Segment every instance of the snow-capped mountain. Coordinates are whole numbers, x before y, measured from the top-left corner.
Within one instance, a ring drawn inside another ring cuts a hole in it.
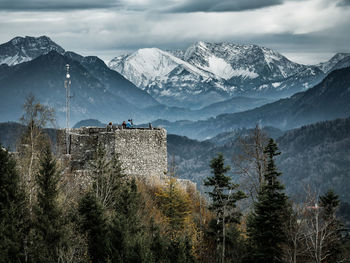
[[[270,49],[253,45],[238,45],[230,43],[212,43],[198,42],[188,48],[184,54],[183,59],[188,62],[204,70],[211,72],[216,75],[227,80],[235,79],[246,80],[259,78],[263,80],[280,79],[286,78],[294,74],[302,66],[292,62],[280,54]]]
[[[143,48],[131,54],[115,58],[109,63],[109,67],[117,71],[140,88],[144,90],[162,102],[171,106],[173,105],[188,106],[188,104],[195,104],[195,106],[201,106],[204,101],[208,100],[207,96],[211,96],[214,102],[225,99],[219,92],[209,95],[212,88],[220,89],[220,85],[223,81],[217,75],[199,68],[179,58],[168,52],[155,48]],[[192,101],[192,94],[196,94],[196,101]],[[173,104],[173,97],[177,103]],[[222,92],[226,93],[227,89]]]
[[[332,67],[331,71],[338,69],[347,68],[345,67],[350,67],[350,53],[349,56],[344,57],[343,59],[338,62]]]
[[[110,67],[123,75],[141,89],[145,90],[159,101],[175,106],[202,106],[234,96],[241,95],[276,98],[285,97],[306,89],[318,83],[324,77],[324,73],[316,67],[303,65],[295,63],[273,50],[255,45],[238,45],[230,43],[217,43],[197,42],[185,50],[163,51],[157,48],[141,49],[131,54],[115,58],[109,63]]]
[[[21,113],[21,107],[27,94],[32,93],[42,102],[47,103],[56,108],[59,119],[63,119],[65,93],[62,89],[65,66],[68,62],[71,66],[72,92],[76,95],[73,99],[71,119],[77,121],[83,118],[95,117],[102,121],[126,119],[132,117],[138,122],[147,122],[162,118],[172,121],[182,119],[197,120],[215,116],[221,113],[236,112],[245,109],[250,109],[263,104],[268,100],[244,98],[236,98],[228,101],[226,97],[210,90],[219,82],[212,81],[216,76],[209,72],[204,71],[190,64],[167,52],[155,49],[144,50],[148,55],[148,59],[158,55],[157,59],[162,62],[155,68],[148,68],[148,76],[146,70],[149,64],[141,61],[135,61],[135,69],[145,67],[143,71],[149,79],[156,69],[167,81],[163,87],[167,96],[163,97],[168,100],[167,105],[161,104],[146,92],[137,87],[115,70],[110,69],[102,60],[94,56],[85,57],[73,52],[66,51],[46,37],[29,37],[23,38],[17,37],[12,40],[0,46],[7,63],[0,64],[1,93],[3,100],[0,109],[2,121],[11,120],[17,120]],[[196,105],[209,101],[223,101],[210,108],[195,110],[191,110],[187,108],[169,107],[172,103],[172,95],[183,102],[184,106],[192,105],[193,99],[197,99]],[[144,84],[151,94],[153,82],[149,81]],[[196,92],[204,94],[198,97],[189,95]],[[182,86],[178,86],[179,80],[184,81]],[[167,88],[176,86],[177,90]],[[142,81],[148,81],[145,77]],[[188,92],[183,92],[185,88]]]
[[[47,36],[33,37],[25,36],[27,37],[16,37],[6,43],[0,45],[0,64],[6,64],[12,66],[24,62],[30,61],[40,56],[48,53],[53,50],[61,54],[65,52],[65,50],[54,42]]]
[[[345,58],[350,57],[350,53],[337,53],[328,61],[320,63],[317,65],[324,73],[328,73],[331,71],[332,71],[336,64]]]

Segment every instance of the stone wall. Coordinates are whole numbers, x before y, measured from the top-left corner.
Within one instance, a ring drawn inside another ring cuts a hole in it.
[[[106,128],[89,127],[83,127],[76,129],[71,129],[70,134],[70,161],[69,168],[71,171],[84,170],[88,169],[89,163],[94,157],[98,144],[102,143],[107,151],[107,156],[110,157],[114,154],[118,153],[124,169],[125,174],[153,180],[163,179],[167,172],[167,156],[166,133],[166,129],[112,129],[108,131]],[[58,153],[63,157],[66,153],[66,149],[65,130],[63,129],[58,131]]]
[[[84,188],[87,186],[89,179],[88,173],[90,161],[94,158],[97,147],[99,143],[103,144],[107,153],[107,158],[111,158],[112,155],[118,153],[125,174],[131,176],[135,176],[147,183],[153,185],[165,185],[169,177],[167,175],[167,137],[166,130],[157,128],[149,129],[144,129],[140,128],[134,129],[128,129],[114,128],[108,131],[106,128],[90,127],[84,127],[70,130],[70,144],[69,155],[66,154],[66,134],[64,129],[58,130],[57,145],[57,150],[66,171],[75,174],[80,182],[80,187]],[[179,186],[184,189],[192,191],[196,189],[196,184],[189,180],[183,179],[178,179]]]

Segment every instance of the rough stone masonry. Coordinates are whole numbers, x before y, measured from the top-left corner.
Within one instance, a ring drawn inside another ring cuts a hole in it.
[[[86,174],[89,169],[89,164],[94,157],[99,143],[105,147],[107,154],[107,158],[111,158],[113,154],[118,154],[125,174],[131,176],[135,176],[149,184],[155,185],[164,185],[168,178],[167,173],[167,134],[165,129],[159,128],[139,128],[123,129],[120,127],[105,128],[95,127],[83,127],[76,129],[71,129],[69,135],[69,155],[67,155],[66,138],[66,133],[64,129],[58,130],[57,145],[57,149],[58,153],[67,165],[66,169],[82,175]],[[196,184],[190,180],[184,179],[177,179],[179,186],[187,190],[196,190]],[[83,182],[88,182],[83,178],[79,179]]]
[[[73,171],[81,171],[88,170],[90,161],[93,159],[99,142],[104,146],[107,152],[107,158],[109,158],[114,154],[119,153],[119,158],[126,175],[136,176],[147,181],[154,181],[161,180],[166,176],[167,170],[167,145],[166,130],[161,128],[146,129],[140,128],[125,129],[115,128],[110,129],[95,127],[84,127],[70,130],[70,142],[69,155],[66,155],[66,134],[64,129],[58,131],[58,152],[60,156],[69,156],[69,168]]]

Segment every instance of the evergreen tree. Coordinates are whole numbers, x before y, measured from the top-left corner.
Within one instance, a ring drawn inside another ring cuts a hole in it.
[[[341,222],[337,219],[336,214],[338,208],[340,204],[339,196],[335,194],[333,190],[329,190],[322,196],[320,196],[320,206],[322,209],[321,215],[322,219],[325,223],[325,227],[324,231],[327,232],[324,242],[325,243],[324,254],[328,255],[325,260],[325,262],[338,262],[342,259],[342,255],[341,232],[342,226]]]
[[[151,258],[151,252],[149,248],[149,244],[147,242],[147,236],[146,229],[141,221],[140,216],[142,205],[141,195],[138,192],[135,179],[131,179],[126,182],[118,200],[115,205],[115,209],[111,229],[111,234],[112,238],[111,242],[112,248],[112,262],[149,262]]]
[[[210,208],[216,215],[216,225],[212,224],[213,227],[216,234],[217,246],[218,253],[217,258],[220,258],[220,262],[224,262],[225,258],[226,242],[226,225],[230,223],[239,223],[241,214],[236,211],[236,202],[246,197],[242,191],[236,191],[238,185],[231,182],[231,177],[225,175],[230,169],[230,167],[224,165],[224,158],[222,154],[219,154],[217,158],[213,158],[211,162],[210,166],[212,170],[213,176],[208,177],[204,182],[204,186],[212,187],[212,191],[208,193],[212,200]],[[219,249],[221,245],[221,249]]]
[[[36,177],[36,181],[38,186],[37,203],[34,208],[34,213],[35,215],[33,229],[33,239],[32,256],[34,262],[58,262],[61,254],[65,248],[64,222],[62,212],[58,203],[58,196],[59,192],[58,189],[59,175],[56,169],[56,161],[54,160],[49,147],[47,147],[41,157],[41,166],[39,172]]]
[[[92,188],[103,207],[110,209],[115,205],[116,199],[119,195],[123,184],[125,180],[122,180],[125,176],[121,167],[118,154],[114,154],[112,158],[108,161],[106,150],[103,145],[99,143],[96,151],[94,160],[91,161],[90,166],[91,175],[93,180]]]
[[[249,238],[253,247],[254,258],[255,262],[266,262],[273,263],[282,262],[283,254],[282,246],[285,241],[285,227],[284,223],[286,219],[288,208],[287,196],[283,193],[284,186],[279,182],[278,178],[281,174],[277,169],[274,160],[275,156],[279,155],[277,146],[273,139],[270,139],[269,142],[264,151],[268,159],[266,170],[264,174],[265,180],[261,190],[258,194],[257,201],[254,205],[254,211],[248,220],[247,226],[247,230]]]
[[[109,238],[107,221],[101,204],[94,193],[90,191],[86,193],[79,203],[80,224],[82,232],[86,234],[87,238],[88,248],[90,258],[93,263],[103,262],[107,262],[110,253],[109,246]]]
[[[168,249],[170,241],[167,237],[167,236],[162,235],[159,226],[155,224],[155,223],[152,217],[150,224],[149,235],[150,233],[150,248],[152,255],[152,262],[159,263],[164,263],[171,262],[171,257],[168,253]]]
[[[20,178],[18,173],[15,168],[16,164],[14,160],[5,149],[4,150],[0,144],[0,262],[20,262],[24,261],[24,242],[28,220],[26,210],[26,203],[23,189],[20,184]]]
[[[194,258],[192,254],[192,250],[191,243],[188,236],[184,235],[184,236],[177,237],[176,239],[172,239],[170,245],[168,249],[169,250],[168,255],[169,253],[170,262],[179,263],[192,263],[194,262]]]

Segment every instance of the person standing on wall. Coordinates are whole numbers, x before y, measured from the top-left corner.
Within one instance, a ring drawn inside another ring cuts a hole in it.
[[[129,118],[128,121],[126,125],[126,128],[131,128],[132,126],[131,121]]]

